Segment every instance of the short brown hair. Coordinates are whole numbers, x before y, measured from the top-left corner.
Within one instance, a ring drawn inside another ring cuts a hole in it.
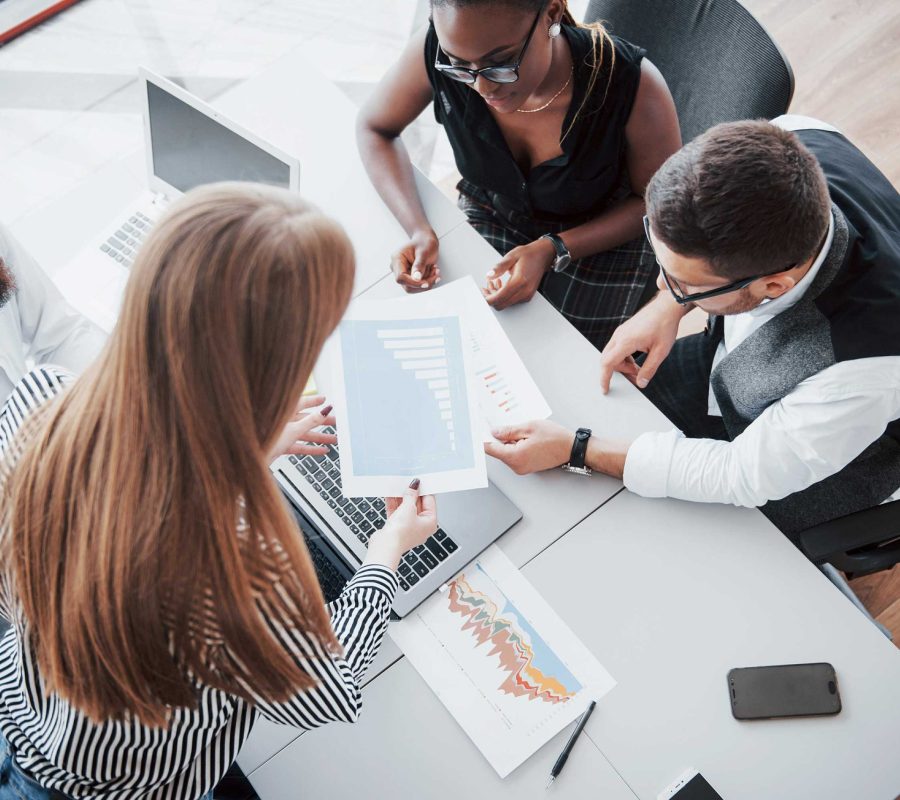
[[[820,244],[828,224],[830,201],[825,175],[815,157],[793,133],[765,121],[744,121],[717,125],[673,154],[654,175],[646,190],[647,211],[654,236],[680,255],[705,259],[719,276],[734,280],[787,268],[808,261]]]

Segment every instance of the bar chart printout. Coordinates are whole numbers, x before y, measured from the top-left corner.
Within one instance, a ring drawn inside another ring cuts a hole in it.
[[[496,546],[492,546],[406,619],[391,626],[390,635],[502,778],[506,776],[583,712],[592,699],[598,699],[616,685],[613,679]]]
[[[411,319],[344,319],[339,328],[344,391],[346,400],[346,423],[342,432],[342,476],[345,494],[369,494],[401,490],[412,476],[422,478],[424,492],[452,490],[452,482],[434,480],[436,473],[471,481],[453,488],[472,488],[486,485],[484,458],[474,428],[463,334],[459,316],[437,316]]]

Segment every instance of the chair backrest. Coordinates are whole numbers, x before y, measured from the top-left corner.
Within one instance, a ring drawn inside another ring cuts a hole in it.
[[[794,89],[793,71],[783,53],[754,17],[737,0],[590,0],[584,21],[603,21],[610,32],[646,49],[648,57],[661,71],[672,93],[679,116],[683,141],[687,142],[714,125],[723,122],[757,118],[771,119],[787,111]]]

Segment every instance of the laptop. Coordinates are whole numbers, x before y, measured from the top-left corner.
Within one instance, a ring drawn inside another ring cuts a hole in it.
[[[364,560],[369,537],[384,524],[386,513],[383,498],[346,498],[341,493],[339,448],[331,445],[326,456],[286,456],[277,460],[272,469],[304,536],[326,600],[334,600]],[[392,608],[397,617],[404,617],[523,517],[522,513],[495,485],[489,484],[488,488],[443,494],[437,500],[440,529],[423,544],[406,553],[398,567],[399,589]],[[324,432],[335,433],[333,428],[325,427]]]
[[[99,237],[66,266],[61,283],[64,293],[70,294],[85,313],[107,331],[113,327],[133,261],[144,239],[170,203],[192,188],[204,184],[232,180],[258,182],[299,191],[299,161],[235,123],[183,88],[145,69],[139,69],[139,78],[143,109],[144,143],[149,190],[129,203]]]

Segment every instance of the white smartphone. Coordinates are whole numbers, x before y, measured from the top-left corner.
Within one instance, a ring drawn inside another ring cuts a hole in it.
[[[690,769],[658,795],[657,800],[724,800],[701,774],[696,769]]]

